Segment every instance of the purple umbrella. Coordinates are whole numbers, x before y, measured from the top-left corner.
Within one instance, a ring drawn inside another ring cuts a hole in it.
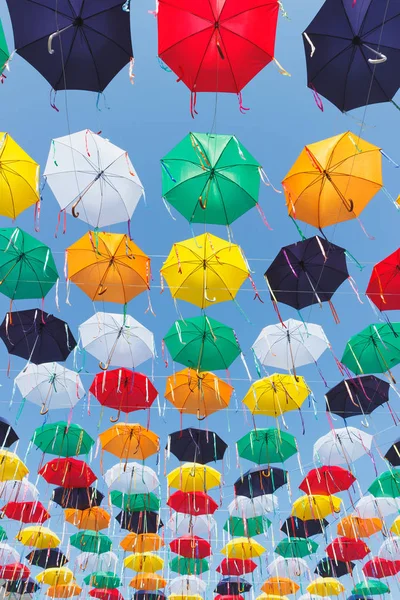
[[[391,101],[400,86],[400,4],[396,2],[387,2],[383,0],[326,0],[319,12],[304,32],[308,79],[308,86],[315,92],[325,97],[342,111],[346,111],[371,104]]]
[[[270,287],[272,300],[286,304],[298,310],[314,304],[331,300],[334,293],[338,288],[349,276],[347,269],[345,250],[318,236],[316,236],[282,248],[264,275]]]
[[[128,63],[133,55],[130,30],[130,14],[122,9],[124,1],[117,0],[7,0],[14,33],[14,41],[17,52],[43,75],[55,90],[73,89],[102,92],[122,67]]]

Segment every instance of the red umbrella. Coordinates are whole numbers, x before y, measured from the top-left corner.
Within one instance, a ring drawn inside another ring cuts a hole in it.
[[[360,539],[356,539],[345,537],[336,537],[326,549],[326,552],[329,558],[336,561],[347,562],[347,563],[356,560],[361,560],[370,553],[370,549],[364,541]]]
[[[17,581],[23,579],[28,579],[31,572],[29,568],[25,565],[17,562],[18,563],[13,563],[5,565],[0,567],[0,579],[11,581]]]
[[[66,488],[85,488],[90,486],[97,478],[89,466],[83,461],[72,458],[57,458],[48,462],[37,472],[49,483]]]
[[[90,596],[99,600],[124,600],[124,598],[120,592],[116,589],[107,589],[104,588],[100,589],[93,589],[88,592]]]
[[[120,412],[127,413],[139,410],[150,408],[154,401],[159,394],[148,377],[140,373],[130,371],[124,368],[121,368],[96,374],[89,391],[103,406],[117,410],[119,415],[115,418],[110,418],[110,421],[115,422],[118,420]]]
[[[41,502],[37,501],[38,502],[9,502],[1,509],[1,513],[5,516],[11,519],[25,523],[33,523],[42,524],[51,517],[50,515]]]
[[[350,486],[357,480],[350,471],[338,466],[322,466],[322,467],[310,470],[299,486],[302,491],[308,495],[333,495],[350,488]]]
[[[380,311],[400,309],[400,248],[393,253],[374,266],[371,275],[366,292],[366,294],[377,307]]]
[[[158,0],[158,55],[186,85],[191,90],[194,104],[196,92],[229,92],[238,94],[251,79],[273,59],[277,21],[279,10],[278,0],[264,0],[243,2],[243,0],[205,0],[194,3],[190,0]]]
[[[232,576],[239,576],[253,572],[257,568],[257,564],[253,560],[249,559],[224,558],[216,569],[217,572],[223,575]]]
[[[175,511],[195,516],[199,515],[212,514],[218,509],[218,504],[208,495],[204,492],[187,492],[177,491],[170,496],[166,504]]]
[[[208,557],[212,554],[211,544],[208,541],[197,536],[185,535],[170,542],[171,551],[181,556],[188,558],[200,559]]]
[[[367,577],[378,578],[378,579],[396,575],[400,570],[400,561],[392,561],[385,559],[376,557],[366,563],[362,568],[363,573]]]

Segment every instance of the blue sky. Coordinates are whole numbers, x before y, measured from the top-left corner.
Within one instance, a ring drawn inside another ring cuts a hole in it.
[[[324,112],[319,111],[306,84],[305,59],[301,34],[322,3],[312,0],[302,3],[286,0],[285,5],[289,19],[280,16],[275,55],[292,77],[283,77],[272,63],[245,88],[242,101],[250,110],[241,115],[235,95],[220,94],[216,106],[214,94],[201,94],[198,98],[198,115],[194,121],[189,114],[189,90],[174,75],[161,69],[157,59],[157,22],[149,12],[154,9],[152,2],[132,2],[131,19],[135,64],[135,85],[130,84],[126,67],[107,88],[98,111],[94,94],[79,92],[57,95],[58,113],[49,106],[49,84],[17,54],[11,62],[11,70],[0,90],[1,129],[7,132],[44,167],[52,138],[88,128],[108,138],[115,144],[127,150],[146,191],[146,204],[141,200],[132,220],[132,234],[136,243],[152,257],[153,285],[151,297],[156,317],[146,312],[147,300],[144,294],[129,303],[128,312],[154,332],[159,356],[154,366],[155,382],[162,406],[165,377],[172,372],[172,364],[166,369],[161,356],[161,339],[178,316],[168,290],[161,295],[158,271],[173,242],[189,238],[192,234],[188,224],[178,213],[173,221],[162,203],[160,158],[190,131],[208,132],[216,115],[216,133],[234,134],[259,161],[276,187],[280,182],[305,144],[349,130],[359,135],[363,109],[344,115],[326,101]],[[211,307],[209,315],[235,328],[253,378],[257,378],[250,349],[261,328],[277,321],[262,275],[281,247],[300,239],[287,215],[283,196],[261,185],[260,203],[273,230],[268,230],[254,209],[233,224],[234,239],[241,246],[251,265],[254,280],[264,300],[264,304],[254,301],[250,285],[245,283],[237,301],[252,322],[247,322],[233,302]],[[361,216],[365,227],[375,240],[368,239],[355,220],[326,229],[326,236],[333,242],[348,249],[365,267],[361,273],[353,263],[348,267],[362,294],[365,290],[372,266],[398,247],[399,214],[382,191],[372,201]],[[229,410],[210,417],[206,424],[230,444],[229,454],[224,469],[223,506],[217,514],[218,534],[213,541],[214,552],[207,595],[211,599],[223,542],[222,526],[227,516],[226,508],[233,496],[232,485],[237,476],[234,442],[252,428],[251,418],[242,411],[240,403],[250,384],[241,361],[237,360],[229,371],[237,395]],[[54,237],[59,207],[47,186],[43,193],[40,239],[51,247],[60,273],[60,316],[67,321],[76,335],[79,324],[91,316],[95,310],[121,311],[118,305],[93,304],[78,288],[71,287],[71,307],[65,304],[65,285],[63,278],[64,249],[87,231],[86,223],[68,217],[66,234]],[[336,326],[328,306],[307,308],[303,317],[323,326],[339,359],[349,337],[377,319],[366,299],[361,305],[346,282],[335,296],[334,301],[341,323]],[[318,418],[308,406],[303,410],[307,434],[303,435],[298,413],[287,416],[288,430],[298,438],[302,464],[311,469],[312,447],[317,438],[330,430],[324,411],[324,385],[315,367],[306,367],[299,372],[306,377],[316,399]],[[383,148],[396,162],[400,162],[397,134],[398,112],[392,104],[368,107],[362,137]],[[10,379],[6,375],[8,357],[4,348],[0,346],[1,396],[1,414],[15,422],[21,400],[17,393],[9,409],[14,378],[24,365],[24,360],[12,358]],[[273,536],[259,540],[269,550],[254,578],[256,593],[266,574],[266,560],[272,560],[274,544],[280,539],[279,522],[285,519],[290,509],[287,490],[280,490],[280,513],[275,515]],[[383,450],[399,435],[386,408],[374,412],[368,432],[376,434],[376,444]],[[43,423],[37,407],[26,403],[16,426],[21,438],[19,453],[24,457],[32,431]],[[111,412],[106,411],[100,423],[100,407],[93,403],[90,417],[82,403],[74,409],[73,420],[82,424],[92,436],[108,427]],[[151,415],[151,428],[160,435],[162,448],[169,433],[180,428],[179,414],[168,405],[162,417],[155,405]],[[384,185],[395,198],[399,192],[399,170],[383,160]],[[364,492],[375,476],[370,458],[364,458],[355,465],[361,488]],[[319,365],[330,387],[340,380],[340,375],[331,354],[325,353]],[[297,487],[302,477],[295,457],[286,463],[291,475],[293,500],[299,495]],[[17,225],[34,235],[33,210],[28,210],[18,218]],[[97,368],[96,361],[88,357],[82,379],[87,390]],[[13,39],[6,7],[2,2],[0,11],[9,45],[13,49]],[[33,482],[41,457],[39,452],[31,451],[27,458]],[[55,509],[50,524],[55,531],[63,532],[62,511]],[[185,317],[197,315],[197,308],[181,302],[180,309]],[[50,292],[45,303],[46,310],[55,312],[54,293]],[[104,490],[98,458],[91,463],[99,478],[99,486]],[[296,312],[281,305],[282,318],[296,317]],[[18,301],[13,309],[37,306],[36,302]],[[130,420],[146,424],[146,414],[132,414]],[[49,421],[68,417],[61,411],[51,411]],[[40,483],[45,505],[50,493],[50,486]],[[258,418],[257,426],[275,426],[272,419]],[[209,231],[226,238],[224,227],[210,227]],[[8,299],[0,297],[0,314],[8,310]],[[195,417],[185,416],[183,426],[197,425]],[[64,532],[64,548],[74,528],[70,526]],[[120,224],[110,230],[126,233],[126,224]],[[384,464],[375,451],[378,470],[385,470]],[[161,477],[163,502],[167,493],[165,480]],[[316,231],[304,225],[304,235],[314,235]],[[153,366],[147,362],[142,371],[149,375]],[[336,536],[335,527],[328,529],[328,539]],[[167,465],[167,471],[178,465],[172,458]],[[116,462],[106,455],[105,468]],[[321,536],[319,556],[323,554],[325,543]],[[242,460],[241,469],[251,468],[249,462]],[[1,217],[1,227],[10,226],[10,222]],[[115,528],[114,539],[119,540],[122,532]],[[393,394],[392,405],[396,410],[397,397]],[[346,507],[350,507],[346,493],[343,497]],[[155,458],[146,463],[155,468]],[[380,540],[371,545],[376,552]],[[352,425],[361,426],[356,418]],[[66,364],[72,368],[71,357]]]

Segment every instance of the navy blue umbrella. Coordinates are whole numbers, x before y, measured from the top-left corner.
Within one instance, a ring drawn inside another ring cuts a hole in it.
[[[28,309],[7,314],[0,328],[0,336],[10,354],[18,356],[36,364],[51,362],[64,362],[77,344],[67,323],[60,319],[39,309]]]
[[[366,0],[354,2],[354,0],[326,0],[322,7],[305,31],[306,36],[304,40],[307,66],[308,87],[326,98],[342,111],[346,111],[371,104],[390,101],[400,87],[400,37],[398,33],[400,29],[400,6],[398,2],[387,2],[380,0]]]
[[[215,432],[207,430],[202,430],[192,427],[186,429],[171,433],[168,440],[167,449],[181,461],[188,462],[193,462],[205,464],[222,459],[228,446]]]
[[[43,569],[61,567],[68,563],[68,559],[64,553],[58,548],[52,548],[54,549],[33,550],[25,557],[31,565],[43,568]]]
[[[234,484],[235,495],[252,498],[268,494],[272,494],[278,489],[287,483],[287,471],[277,467],[272,467],[268,465],[259,465],[243,474]]]
[[[159,515],[157,512],[149,511],[137,511],[133,512],[129,511],[121,511],[115,518],[120,524],[121,528],[138,534],[151,533],[156,533],[163,525]]]
[[[213,592],[222,595],[239,595],[247,592],[251,590],[252,585],[243,578],[239,577],[229,576],[220,580]]]
[[[4,418],[0,416],[0,447],[8,448],[17,441],[19,440],[19,437],[9,422]]]
[[[53,491],[51,499],[52,501],[60,506],[64,509],[69,508],[84,510],[95,506],[99,506],[104,498],[104,495],[95,488],[91,487],[83,488],[70,488],[56,487]]]
[[[292,516],[286,519],[281,527],[281,531],[290,537],[300,537],[305,538],[314,536],[324,532],[329,523],[324,519],[319,520],[319,519],[308,520],[304,521],[296,517]]]
[[[317,563],[314,573],[318,574],[321,577],[330,577],[339,578],[352,573],[353,568],[355,567],[355,563],[349,562],[335,561],[328,557],[325,557]]]
[[[122,9],[124,0],[24,0],[7,0],[14,36],[14,41],[17,52],[43,75],[54,90],[75,89],[102,92],[113,78],[130,60],[133,55],[130,28],[130,14]]]
[[[396,467],[400,466],[400,439],[397,439],[390,447],[386,453],[384,458],[393,466]]]
[[[370,415],[376,408],[389,401],[389,392],[390,386],[388,382],[380,379],[373,375],[364,375],[342,381],[332,388],[326,394],[326,410],[345,419],[355,416]]]
[[[15,581],[7,581],[1,585],[7,593],[11,593],[19,595],[27,594],[31,594],[35,592],[40,589],[40,585],[32,578],[25,579],[19,579]]]
[[[134,593],[132,597],[132,600],[165,600],[166,598],[165,594],[164,593],[160,591],[154,592],[150,592],[143,590],[139,590]]]

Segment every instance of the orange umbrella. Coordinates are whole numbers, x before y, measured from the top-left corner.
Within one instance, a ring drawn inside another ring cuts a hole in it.
[[[67,249],[68,278],[73,282],[94,301],[107,301],[125,304],[144,291],[149,289],[150,273],[150,259],[127,235],[121,234],[90,231]]]
[[[49,587],[46,592],[46,595],[52,598],[60,598],[65,599],[80,595],[83,589],[79,585],[75,584],[61,584]]]
[[[164,543],[162,539],[158,534],[147,533],[141,534],[137,534],[133,532],[127,534],[120,543],[120,546],[126,551],[137,553],[142,553],[156,551],[160,550]]]
[[[351,515],[341,519],[337,526],[337,531],[338,535],[350,538],[367,538],[382,530],[383,526],[381,519],[377,518],[361,518],[355,515]]]
[[[111,519],[110,514],[104,509],[98,506],[96,506],[83,510],[69,508],[64,511],[66,522],[70,523],[80,529],[84,529],[95,531],[99,531],[108,527]]]
[[[152,573],[140,572],[130,581],[129,586],[138,590],[155,591],[165,587],[167,585],[167,581],[161,576],[156,573]]]
[[[229,404],[233,390],[232,386],[225,382],[214,374],[209,372],[198,372],[189,368],[178,372],[168,377],[166,383],[165,398],[183,414],[195,414],[198,419],[202,419],[209,415],[227,407]]]
[[[159,437],[153,432],[138,424],[119,423],[98,435],[103,450],[108,452],[122,459],[136,459],[143,460],[159,451]]]
[[[299,585],[290,579],[285,577],[272,577],[265,581],[261,589],[265,594],[270,595],[283,596],[287,595],[294,594],[300,589]]]

